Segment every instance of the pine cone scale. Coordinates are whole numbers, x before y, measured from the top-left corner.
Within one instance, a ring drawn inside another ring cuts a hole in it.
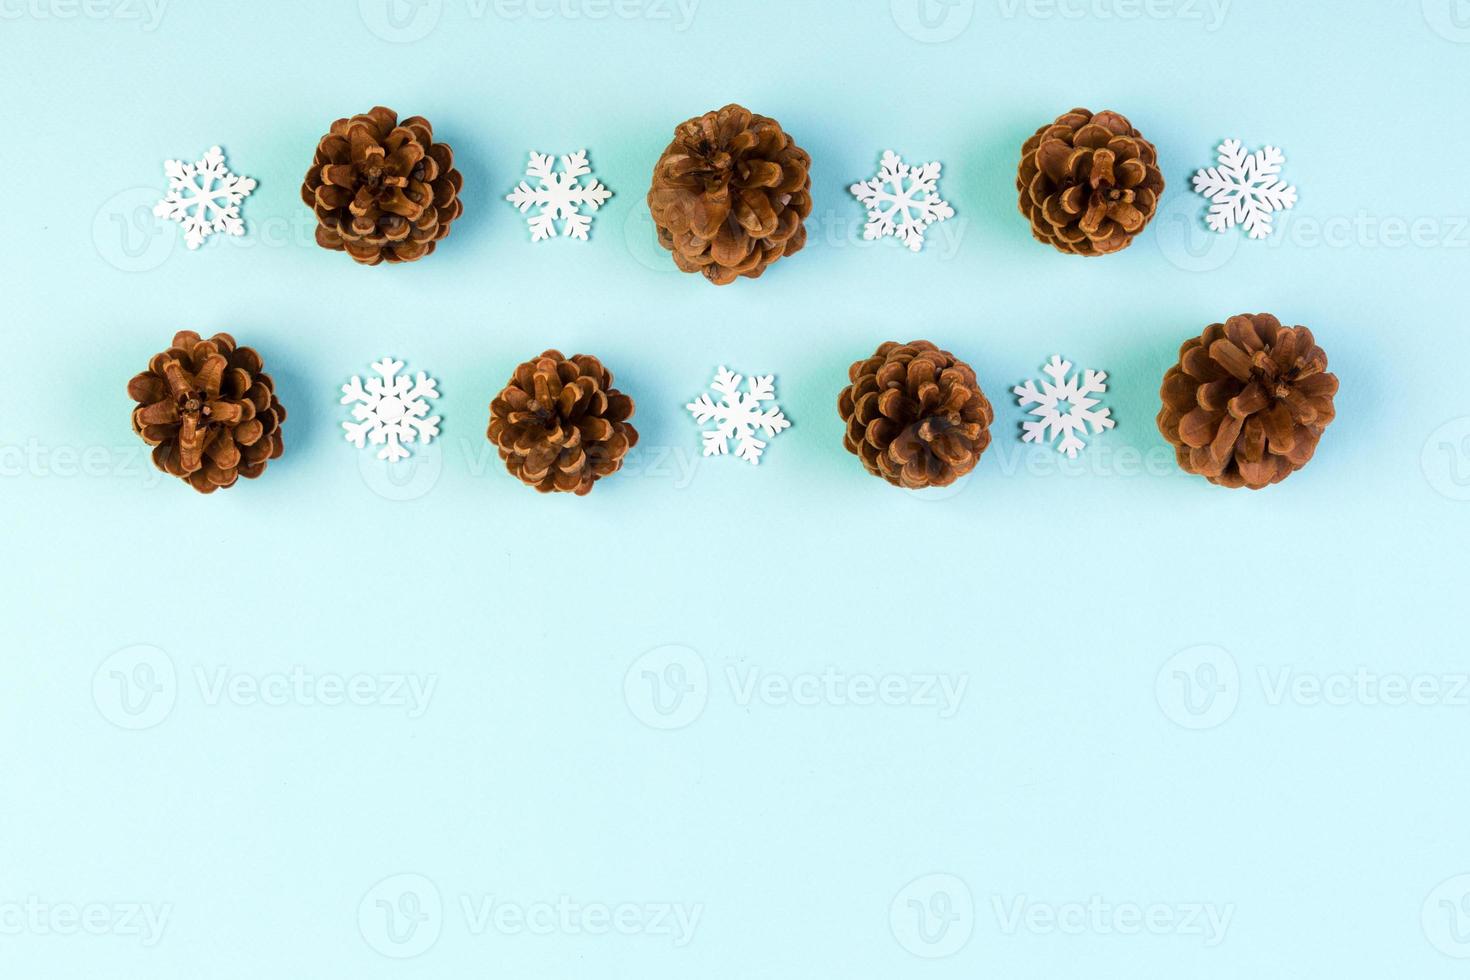
[[[1178,434],[1184,445],[1194,448],[1202,448],[1212,441],[1215,429],[1221,419],[1221,415],[1202,408],[1196,408],[1183,417],[1178,424]]]
[[[224,424],[236,424],[241,422],[254,420],[254,405],[248,402],[242,403],[213,400],[204,405],[204,414],[212,422]]]
[[[136,417],[139,422],[146,426],[161,425],[168,425],[179,421],[179,408],[176,402],[170,400],[166,401],[155,401],[145,405],[138,413]],[[130,390],[130,394],[137,400],[141,400],[137,392]],[[147,397],[154,397],[151,392]]]
[[[1209,347],[1210,358],[1237,381],[1246,382],[1252,378],[1255,365],[1252,359],[1247,354],[1228,339],[1221,339],[1213,342]]]

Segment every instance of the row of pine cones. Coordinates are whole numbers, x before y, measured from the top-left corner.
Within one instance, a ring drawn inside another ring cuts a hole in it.
[[[660,244],[671,253],[678,268],[721,285],[761,275],[774,261],[803,249],[812,202],[809,156],[775,120],[732,104],[681,123],[655,166],[647,201]],[[430,122],[418,115],[400,121],[393,110],[379,106],[364,114],[336,120],[320,141],[300,194],[317,218],[316,241],[324,248],[345,252],[364,265],[413,261],[432,253],[462,212],[463,179],[447,143],[435,142]],[[1165,184],[1154,147],[1121,114],[1074,109],[1036,132],[1024,145],[1017,180],[1021,208],[1037,239],[1067,253],[1094,256],[1125,249],[1153,217]]]
[[[656,165],[648,200],[660,243],[671,251],[680,270],[700,273],[717,285],[759,275],[775,260],[800,250],[805,242],[804,220],[811,212],[809,157],[774,120],[732,105],[682,123]],[[320,140],[300,193],[317,218],[316,241],[324,248],[346,252],[357,262],[368,265],[414,261],[432,253],[462,212],[463,175],[455,168],[450,145],[435,141],[431,124],[419,115],[400,121],[393,110],[379,106],[364,114],[337,120]]]
[[[1224,487],[1260,489],[1281,481],[1307,464],[1333,417],[1338,380],[1327,371],[1327,357],[1306,327],[1283,327],[1274,315],[1241,315],[1207,327],[1203,334],[1182,344],[1178,363],[1164,375],[1157,427],[1174,448],[1180,468]],[[908,490],[947,486],[972,471],[989,444],[993,411],[968,365],[928,341],[882,344],[872,357],[852,364],[849,385],[839,396],[839,411],[846,424],[844,446],[860,458],[867,471]]]
[[[131,427],[151,447],[155,466],[205,494],[234,485],[240,477],[255,478],[263,474],[268,461],[280,457],[284,449],[281,424],[287,416],[259,354],[222,332],[205,341],[196,331],[182,331],[127,386],[134,403]],[[596,357],[581,354],[568,358],[554,349],[519,365],[507,384],[491,403],[488,437],[513,475],[540,491],[587,494],[598,479],[616,472],[639,437],[630,420],[635,410],[632,398],[613,387],[613,376]]]
[[[1274,316],[1238,315],[1185,342],[1163,381],[1157,426],[1175,449],[1180,467],[1222,486],[1258,489],[1279,482],[1308,463],[1333,416],[1338,379],[1327,371],[1327,357],[1306,327],[1283,327]],[[283,450],[281,424],[287,416],[259,354],[223,332],[207,340],[184,330],[128,384],[134,431],[152,447],[156,466],[206,494],[260,474]],[[912,489],[948,486],[974,469],[990,442],[994,412],[969,365],[927,341],[883,343],[872,356],[854,363],[837,405],[845,426],[844,445],[868,471],[894,485]],[[521,364],[491,404],[487,434],[511,474],[539,491],[587,494],[598,479],[617,472],[637,440],[633,399],[614,387],[612,373],[595,357],[549,350]]]

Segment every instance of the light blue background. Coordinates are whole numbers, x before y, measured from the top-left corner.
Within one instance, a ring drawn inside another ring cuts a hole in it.
[[[691,20],[661,1],[404,5],[390,21],[382,1],[169,3],[158,19],[120,1],[0,0],[5,317],[0,404],[4,641],[0,685],[0,972],[7,977],[1462,977],[1470,925],[1466,778],[1465,546],[1470,537],[1470,433],[1465,305],[1470,10],[1433,0],[1072,1],[960,0],[918,16],[913,1],[698,3]],[[1312,326],[1343,383],[1338,416],[1309,469],[1258,495],[1179,475],[1154,425],[1159,381],[1182,340],[1232,313],[1263,310]],[[815,206],[808,250],[730,288],[679,275],[654,243],[643,200],[652,166],[677,122],[734,100],[778,118],[812,155]],[[378,104],[429,117],[464,171],[466,214],[434,256],[411,267],[367,269],[316,247],[297,190],[317,139],[334,119]],[[287,453],[260,479],[207,499],[154,475],[128,427],[127,379],[184,327],[228,331],[262,351],[288,408]],[[929,337],[972,362],[997,409],[994,447],[958,491],[915,496],[868,477],[843,449],[835,402],[848,366],[884,340]],[[1157,222],[1123,255],[1085,262],[1036,245],[1015,206],[1014,169],[1022,139],[1072,105],[1123,110],[1158,146],[1169,187]],[[642,452],[585,499],[546,499],[507,476],[483,438],[488,402],[517,362],[550,346],[600,355],[636,400]],[[395,477],[342,441],[337,387],[387,353],[440,378],[441,449]],[[1268,243],[1209,236],[1188,178],[1228,136],[1283,146],[1302,201]],[[1109,371],[1118,426],[1070,468],[1051,451],[1021,449],[1011,388],[1056,354]],[[773,373],[793,427],[759,466],[698,458],[697,427],[682,409],[719,366]],[[846,193],[888,149],[944,163],[943,191],[959,212],[919,255],[861,241],[862,212]],[[614,193],[589,242],[531,243],[506,201],[531,150],[583,148]],[[187,253],[176,230],[150,218],[166,158],[194,159],[215,142],[259,185],[242,210],[250,234]],[[545,936],[467,917],[487,897],[539,916],[537,902],[699,908],[691,942],[658,930],[596,936],[560,920]],[[914,696],[935,675],[965,685],[957,710],[742,692],[746,678],[792,683],[825,672]],[[251,692],[298,667],[322,683],[434,683],[422,713],[391,703],[336,706]],[[670,657],[694,688],[671,719],[648,700]],[[405,945],[378,907],[408,890],[427,917]],[[166,689],[137,717],[118,698],[141,662]],[[127,928],[126,903],[169,910],[160,941]],[[1222,942],[1186,928],[1192,902],[1231,916]],[[1165,934],[1127,934],[1128,904],[1161,906]],[[911,899],[952,912],[948,933],[915,933]],[[1051,930],[1045,917],[1094,900],[1114,912]],[[101,935],[67,934],[67,907],[97,906]],[[1417,684],[1427,704],[1390,703],[1395,684]]]

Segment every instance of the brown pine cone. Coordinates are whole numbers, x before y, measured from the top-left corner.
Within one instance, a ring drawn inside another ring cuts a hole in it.
[[[221,332],[205,342],[194,331],[180,331],[169,349],[152,357],[147,370],[130,380],[127,391],[137,404],[132,413],[132,427],[153,450],[153,461],[159,469],[181,478],[203,494],[234,485],[238,477],[255,478],[263,473],[269,460],[283,455],[281,424],[287,416],[258,353],[249,347],[237,347],[234,337]]]
[[[434,251],[437,241],[448,235],[452,221],[463,213],[459,195],[463,182],[448,144],[433,142],[431,124],[418,115],[398,123],[395,111],[379,106],[364,114],[337,120],[320,141],[300,194],[317,218],[316,240],[323,248],[346,251],[357,262],[368,265],[416,260]]]
[[[1306,327],[1283,327],[1275,316],[1262,314],[1236,316],[1208,327],[1201,336],[1184,342],[1178,364],[1167,371],[1161,389],[1163,405],[1157,419],[1160,431],[1175,446],[1179,466],[1224,487],[1260,489],[1280,481],[1307,464],[1335,413],[1333,400],[1339,384],[1335,375],[1326,372],[1327,356]]]
[[[1021,212],[1029,218],[1035,238],[1066,253],[1090,256],[1107,254],[1126,248],[1154,216],[1165,184],[1154,147],[1122,115],[1108,110],[1094,116],[1089,110],[1077,108],[1038,130],[1024,145],[1017,181]]]
[[[596,357],[578,354],[568,360],[558,350],[547,350],[540,356],[519,365],[508,384],[491,403],[488,437],[513,475],[542,492],[588,493],[597,479],[618,471],[628,450],[637,443],[638,433],[629,420],[635,411],[632,398],[612,387],[613,376]]]
[[[853,363],[848,374],[852,383],[840,393],[838,409],[847,427],[843,446],[860,457],[867,470],[894,485],[912,489],[947,486],[972,470],[990,443],[989,428],[995,415],[971,367],[928,341],[915,341],[902,345],[892,341],[882,344],[871,358]]]
[[[806,236],[803,220],[811,213],[810,158],[775,121],[733,104],[682,123],[657,163],[647,200],[661,245],[672,252],[676,265],[684,272],[700,272],[713,283],[724,286],[741,276],[758,278],[768,265],[803,248]]]

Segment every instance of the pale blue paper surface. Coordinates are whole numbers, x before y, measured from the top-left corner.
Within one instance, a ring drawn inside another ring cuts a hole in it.
[[[1470,950],[1465,549],[1470,530],[1470,395],[1466,394],[1470,15],[1463,3],[1157,0],[804,3],[523,2],[111,4],[0,0],[5,318],[0,424],[5,649],[0,671],[0,970],[6,978],[319,977],[1457,977]],[[1159,381],[1184,339],[1227,315],[1265,310],[1313,328],[1342,382],[1338,416],[1311,467],[1266,493],[1227,492],[1179,473],[1154,425]],[[654,162],[678,121],[734,100],[778,118],[814,157],[810,245],[757,280],[719,289],[678,273],[654,241],[643,199]],[[465,214],[436,254],[412,267],[367,269],[316,247],[298,189],[316,141],[333,119],[381,104],[430,118],[465,173]],[[208,499],[156,476],[128,427],[127,381],[179,329],[228,330],[263,353],[289,411],[286,454],[259,479]],[[971,361],[997,410],[993,448],[959,490],[918,497],[869,477],[843,448],[835,403],[849,364],[885,340],[925,337]],[[1036,245],[1015,206],[1014,171],[1022,140],[1072,105],[1122,110],[1157,144],[1169,186],[1157,221],[1125,254],[1087,262]],[[488,403],[517,362],[550,346],[598,354],[637,401],[641,451],[585,499],[542,498],[508,477],[484,439]],[[440,448],[395,475],[342,440],[338,386],[386,354],[439,378]],[[1226,137],[1282,146],[1302,200],[1267,243],[1209,235],[1188,178]],[[1108,372],[1117,423],[1074,464],[1018,442],[1021,413],[1008,393],[1056,354]],[[956,218],[931,230],[924,254],[862,241],[862,211],[847,193],[890,147],[916,163],[938,159]],[[260,185],[242,208],[249,235],[187,251],[177,230],[151,218],[167,158],[195,160],[213,143]],[[773,440],[762,465],[699,457],[698,427],[683,410],[719,367],[773,374],[792,429]],[[589,241],[530,244],[522,218],[505,200],[531,151],[587,150],[611,198]]]

